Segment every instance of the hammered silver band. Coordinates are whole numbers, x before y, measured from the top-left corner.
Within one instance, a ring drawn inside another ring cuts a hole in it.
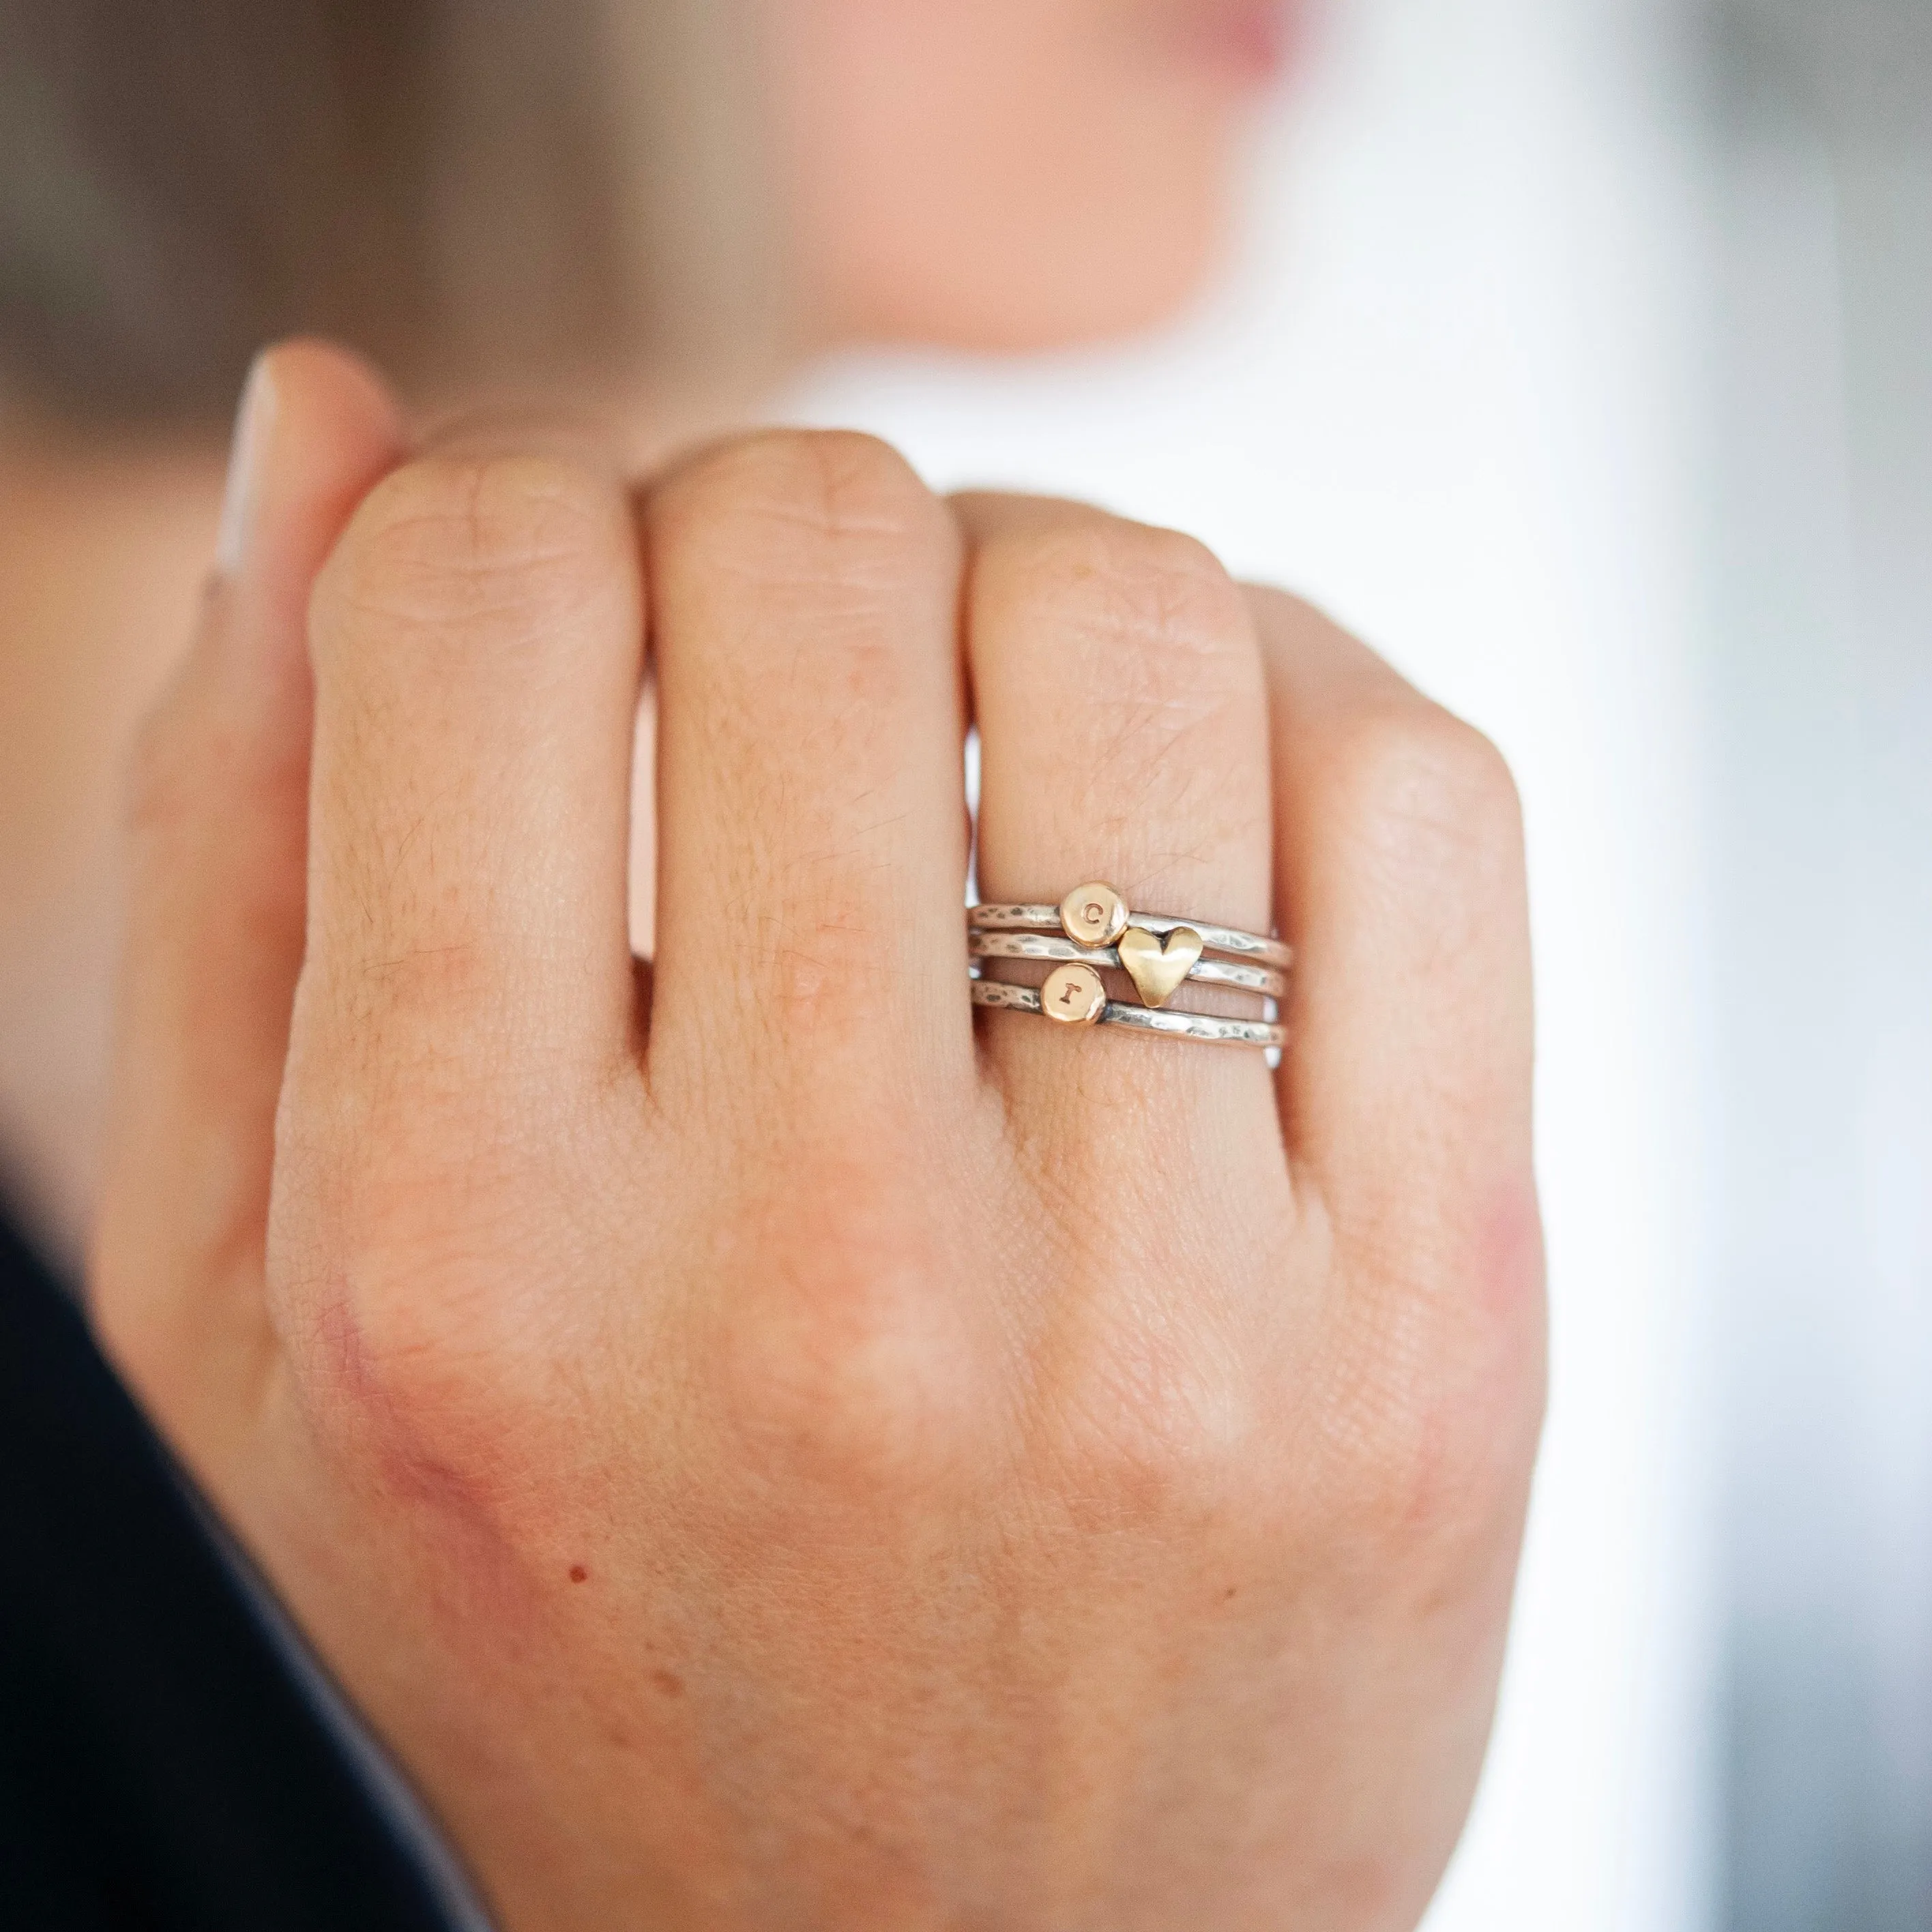
[[[1283,970],[1293,965],[1293,950],[1280,940],[1180,916],[1133,913],[1129,914],[1128,923],[1160,936],[1185,928],[1198,934],[1205,949],[1254,960]],[[1028,904],[985,904],[969,909],[969,924],[976,929],[988,931],[1061,930],[1063,925],[1062,909],[1058,906]]]
[[[1286,1044],[1286,1028],[1271,1022],[1244,1021],[1147,1008],[1110,1000],[1098,1014],[1097,1024],[1120,1026],[1199,1042],[1279,1051]],[[1044,1010],[1040,991],[1000,981],[976,980],[970,983],[970,998],[974,1006],[1041,1015]]]
[[[969,934],[968,952],[974,958],[1021,958],[1057,962],[1080,962],[1100,969],[1123,970],[1123,963],[1117,947],[1086,948],[1061,938],[1035,932],[1011,932],[977,928]],[[1199,984],[1232,986],[1276,1000],[1286,994],[1287,983],[1285,974],[1264,966],[1203,957],[1192,967],[1186,977]]]

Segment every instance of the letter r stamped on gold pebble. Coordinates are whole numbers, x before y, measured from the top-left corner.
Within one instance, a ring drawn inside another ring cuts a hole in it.
[[[1059,966],[1048,975],[1040,989],[1041,1010],[1051,1019],[1064,1024],[1080,1026],[1094,1024],[1102,1017],[1108,1004],[1105,986],[1098,973],[1085,964],[1070,963]]]

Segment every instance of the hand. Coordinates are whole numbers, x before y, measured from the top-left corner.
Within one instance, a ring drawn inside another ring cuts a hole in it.
[[[1402,1928],[1417,1919],[1462,1820],[1488,1726],[1541,1394],[1540,1256],[1529,1154],[1530,1006],[1516,805],[1496,753],[1304,606],[1237,587],[1194,542],[1058,502],[934,498],[890,450],[857,436],[771,434],[712,447],[632,499],[616,475],[552,445],[452,443],[410,457],[374,379],[332,351],[297,345],[268,358],[251,410],[236,545],[140,760],[116,1130],[93,1286],[107,1344],[334,1669],[410,1768],[512,1928]],[[970,694],[984,751],[979,860],[984,896],[1045,900],[1097,876],[1138,904],[1286,933],[1297,951],[1286,1060],[968,1008],[961,752]],[[658,694],[656,970],[633,964],[625,907],[632,723],[649,634]]]

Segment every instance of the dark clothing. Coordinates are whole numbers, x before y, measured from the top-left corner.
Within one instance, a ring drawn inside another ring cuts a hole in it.
[[[0,1926],[8,1932],[448,1932],[454,1918],[442,1879],[346,1726],[327,1715],[331,1694],[206,1526],[189,1487],[99,1354],[76,1308],[3,1219],[0,1220]]]

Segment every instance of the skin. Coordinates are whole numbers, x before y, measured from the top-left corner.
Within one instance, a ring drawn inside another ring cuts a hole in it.
[[[34,844],[0,832],[0,885],[42,868],[37,916],[0,942],[0,968],[32,994],[0,1055],[8,1147],[57,1228],[91,1225],[92,1307],[110,1353],[440,1814],[508,1927],[1400,1928],[1416,1922],[1461,1825],[1487,1732],[1543,1388],[1540,1256],[1529,1150],[1530,1002],[1516,804],[1494,751],[1304,605],[1237,586],[1192,542],[1060,503],[934,496],[889,449],[857,436],[734,436],[638,478],[574,430],[473,425],[421,439],[376,375],[336,350],[296,344],[264,359],[243,415],[219,560],[123,783],[124,725],[178,654],[171,619],[212,542],[212,484],[195,454],[15,452],[3,476],[0,617]],[[1240,8],[800,0],[788,17],[813,50],[784,95],[802,284],[820,333],[1021,346],[1136,325],[1192,284],[1264,47]],[[982,736],[979,878],[986,897],[1055,898],[1078,872],[1154,904],[1282,932],[1296,948],[1286,1061],[970,1011],[964,997],[962,734]],[[111,886],[104,827],[124,794],[126,938],[104,1174],[85,1105],[56,1134],[22,1096],[87,1089]],[[647,638],[659,697],[655,783],[634,816],[629,753]],[[656,852],[654,964],[632,958],[628,861]]]
[[[1238,587],[1192,541],[1060,503],[935,498],[890,449],[852,435],[730,439],[633,491],[589,452],[480,432],[411,454],[375,379],[328,350],[298,345],[265,365],[244,429],[241,542],[140,753],[118,1114],[92,1278],[107,1344],[444,1818],[511,1927],[1408,1927],[1420,1916],[1458,1830],[1482,1756],[1540,1405],[1540,1274],[1529,1139],[1530,1006],[1517,810],[1495,752],[1304,606]],[[960,749],[970,703],[984,744],[979,862],[989,896],[1052,897],[1072,851],[1130,899],[1284,926],[1298,954],[1286,1064],[968,1008]],[[650,636],[658,686],[657,957],[640,985],[626,938],[630,721]]]

